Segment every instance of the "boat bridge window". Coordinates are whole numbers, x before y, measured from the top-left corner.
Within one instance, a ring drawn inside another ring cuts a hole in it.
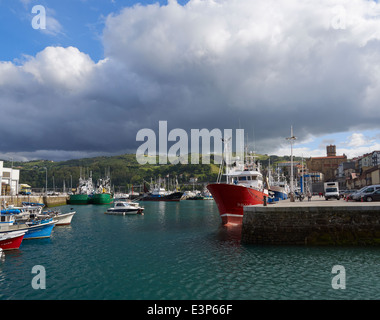
[[[10,220],[10,216],[4,215],[2,215],[0,216],[1,218],[0,222],[9,222]]]
[[[257,180],[257,176],[241,176],[243,177],[239,177],[239,181],[252,181]]]

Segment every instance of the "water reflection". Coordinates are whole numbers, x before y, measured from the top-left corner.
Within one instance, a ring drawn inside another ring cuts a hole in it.
[[[19,250],[6,253],[6,262],[0,265],[0,299],[196,299],[324,299],[333,298],[348,299],[357,297],[379,299],[380,271],[377,267],[380,256],[379,248],[325,248],[241,245],[241,226],[223,226],[215,203],[210,201],[184,201],[180,203],[150,202],[144,203],[145,216],[113,216],[104,214],[104,208],[93,205],[78,207],[71,226],[55,228],[51,240],[25,241]],[[331,267],[337,263],[346,267],[348,278],[348,289],[341,293],[331,289]],[[32,267],[37,264],[42,265],[47,269],[48,290],[34,291],[31,286]]]
[[[242,226],[240,225],[224,225],[220,224],[219,229],[218,228],[216,236],[217,240],[221,241],[226,242],[236,243],[236,245],[240,245],[241,239],[241,232]]]

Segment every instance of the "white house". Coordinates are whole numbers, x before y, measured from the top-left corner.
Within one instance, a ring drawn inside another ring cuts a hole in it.
[[[4,168],[3,165],[3,161],[0,161],[0,187],[1,185],[0,191],[0,195],[2,195],[2,192],[6,190],[6,187],[3,186],[6,185],[10,186],[10,189],[8,189],[11,195],[15,195],[18,194],[19,190],[19,184],[20,170],[11,168]]]

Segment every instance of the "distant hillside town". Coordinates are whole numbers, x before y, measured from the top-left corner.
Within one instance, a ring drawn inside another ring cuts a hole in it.
[[[340,190],[346,190],[359,189],[366,186],[376,184],[380,184],[380,151],[374,151],[349,160],[345,154],[341,155],[336,155],[336,145],[328,145],[326,148],[326,156],[316,157],[311,157],[307,159],[305,165],[301,163],[294,163],[295,175],[298,181],[306,183],[310,190],[314,192],[319,192],[323,191],[323,183],[330,181],[338,181]],[[284,162],[282,166],[287,165]]]

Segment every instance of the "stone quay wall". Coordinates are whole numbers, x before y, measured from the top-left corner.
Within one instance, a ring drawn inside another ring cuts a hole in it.
[[[67,196],[52,196],[36,195],[26,196],[17,195],[13,196],[1,196],[0,199],[0,203],[2,207],[2,208],[7,206],[10,205],[18,206],[22,206],[22,202],[32,202],[41,203],[45,204],[46,207],[53,207],[57,206],[66,205],[68,201],[69,197]]]
[[[380,245],[380,205],[371,206],[353,205],[348,206],[342,205],[331,205],[317,206],[319,205],[297,206],[296,204],[292,206],[250,206],[244,208],[244,215],[242,225],[242,243],[249,244],[282,245]]]

